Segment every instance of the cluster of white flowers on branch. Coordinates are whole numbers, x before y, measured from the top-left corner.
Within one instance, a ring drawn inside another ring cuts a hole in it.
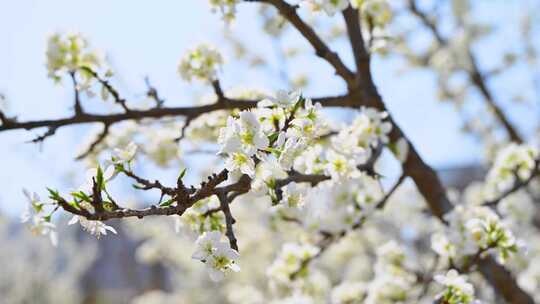
[[[236,272],[240,271],[240,267],[235,263],[239,256],[237,251],[230,248],[228,243],[220,241],[221,237],[220,231],[204,232],[196,241],[197,249],[192,258],[201,261],[206,264],[210,276],[213,280],[218,281],[222,279],[225,272],[230,270]]]
[[[473,285],[467,282],[466,276],[460,275],[455,269],[451,269],[444,275],[439,275],[435,276],[435,281],[445,287],[445,289],[439,296],[441,302],[451,304],[470,304],[468,303],[477,304],[481,302],[474,299],[474,289]]]

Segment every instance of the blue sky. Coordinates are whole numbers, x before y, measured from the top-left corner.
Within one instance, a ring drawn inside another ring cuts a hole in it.
[[[105,51],[115,71],[120,90],[128,97],[143,94],[145,89],[143,77],[148,75],[169,105],[189,104],[197,94],[207,89],[203,86],[184,84],[176,74],[177,61],[186,49],[200,42],[210,42],[220,46],[223,42],[221,36],[223,24],[217,14],[212,14],[206,0],[166,0],[144,1],[140,0],[90,1],[58,0],[24,0],[14,1],[0,0],[0,38],[3,46],[0,50],[0,91],[8,97],[10,115],[18,115],[21,120],[58,117],[69,114],[68,108],[72,99],[72,87],[54,85],[46,75],[44,50],[47,35],[55,31],[78,31],[87,36],[93,46]],[[421,154],[430,164],[440,167],[477,162],[481,157],[481,150],[472,138],[460,134],[461,119],[450,106],[435,102],[435,80],[432,74],[420,71],[401,76],[395,75],[397,61],[374,59],[375,78],[380,90],[396,120],[416,145]],[[78,185],[81,181],[81,164],[73,160],[77,148],[89,126],[63,128],[41,146],[24,143],[38,133],[22,131],[0,133],[0,211],[15,215],[23,209],[24,201],[20,191],[23,186],[42,193],[46,186],[66,187]],[[223,69],[222,81],[225,87],[241,86],[280,89],[283,85],[275,75],[230,62]],[[272,58],[273,51],[269,40],[261,37],[258,25],[254,26],[255,6],[251,4],[240,5],[238,22],[231,28],[236,36],[247,38],[259,54]],[[343,85],[331,77],[332,71],[326,63],[310,56],[309,61],[289,68],[294,72],[302,70],[323,75],[305,94],[310,95],[332,94],[338,92]],[[508,5],[501,1],[489,1],[490,14],[517,14],[519,6]],[[345,44],[338,44],[337,48],[350,64],[351,58]],[[106,107],[94,103],[91,108]],[[294,32],[290,39],[299,39]]]

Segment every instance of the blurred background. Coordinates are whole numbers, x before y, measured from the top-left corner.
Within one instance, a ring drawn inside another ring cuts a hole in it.
[[[335,77],[329,65],[315,57],[310,48],[292,28],[279,38],[264,34],[267,13],[254,4],[239,4],[236,21],[227,26],[204,0],[115,1],[31,0],[14,1],[0,0],[0,90],[4,112],[21,120],[55,118],[70,115],[73,92],[68,78],[56,86],[47,76],[45,50],[48,35],[58,31],[81,32],[95,48],[102,50],[115,73],[115,85],[127,99],[144,100],[147,88],[145,81],[146,76],[170,106],[195,104],[212,89],[206,85],[184,83],[177,74],[177,64],[182,54],[196,43],[207,42],[219,47],[226,60],[220,78],[223,88],[250,87],[271,91],[299,86],[308,97],[338,94],[346,87]],[[27,204],[20,189],[27,188],[45,195],[44,189],[48,186],[65,191],[79,186],[84,180],[85,163],[74,159],[93,126],[83,125],[63,128],[41,144],[27,143],[43,130],[0,132],[0,218],[1,260],[7,262],[0,271],[0,294],[6,292],[12,295],[13,303],[124,303],[148,290],[158,289],[169,290],[174,282],[164,265],[141,263],[136,256],[136,248],[142,243],[140,234],[131,235],[123,225],[113,222],[120,234],[103,237],[99,241],[71,226],[60,230],[60,247],[54,248],[45,240],[32,238],[17,219]],[[373,70],[376,83],[391,113],[426,161],[440,172],[445,184],[459,189],[471,180],[483,178],[486,142],[469,129],[476,120],[484,121],[481,96],[473,90],[460,97],[466,101],[465,107],[454,99],[441,98],[440,73],[429,68],[411,65],[403,52],[393,52],[391,42],[387,53],[374,55]],[[471,0],[473,20],[486,27],[486,33],[472,45],[480,65],[486,71],[497,69],[509,53],[523,53],[523,23],[529,21],[532,33],[527,40],[533,48],[540,48],[539,14],[540,5],[537,1]],[[518,62],[490,83],[498,103],[526,139],[537,135],[540,113],[540,72],[537,61]],[[405,1],[390,1],[394,9],[394,19],[388,30],[389,35],[399,35],[413,51],[421,51],[429,47],[433,39],[414,17],[403,11]],[[353,61],[346,39],[342,38],[343,23],[340,17],[328,18],[304,10],[301,14],[314,23],[331,46],[352,66]],[[190,148],[180,146],[181,163],[162,170],[153,164],[139,164],[138,170],[171,180],[181,166],[189,167],[188,182],[196,183],[206,168],[200,164],[206,158],[182,153]],[[436,12],[445,35],[450,39],[459,35],[452,22],[452,1],[426,1],[418,2],[427,12]],[[113,190],[124,195],[126,201],[141,202],[153,196],[134,192],[128,184],[120,184]],[[88,100],[84,106],[95,112],[108,112],[114,107],[99,100]],[[347,120],[351,112],[327,111],[332,118]],[[300,53],[292,58],[285,55],[294,48]],[[173,219],[162,219],[173,229]],[[29,291],[35,292],[40,301],[28,295]],[[458,74],[453,81],[460,83],[463,77]],[[17,285],[13,278],[29,282]],[[500,130],[494,130],[492,136],[500,136]],[[59,293],[47,292],[54,286]]]

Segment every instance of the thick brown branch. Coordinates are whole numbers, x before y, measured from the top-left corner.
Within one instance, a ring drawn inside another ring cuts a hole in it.
[[[422,159],[412,144],[393,120],[391,116],[388,117],[393,126],[390,136],[390,141],[395,142],[401,138],[405,138],[409,146],[409,151],[406,159],[402,167],[404,174],[412,178],[419,191],[425,199],[432,213],[445,223],[444,214],[452,210],[452,206],[448,200],[446,191],[435,171],[428,165]],[[490,256],[482,260],[489,265],[489,271],[486,271],[487,267],[479,267],[482,273],[492,284],[496,288],[505,282],[509,282],[503,295],[508,302],[515,303],[534,303],[531,297],[516,284],[515,280],[507,270],[502,266],[496,263]],[[382,111],[386,111],[386,107],[373,82],[363,83],[361,87],[366,91],[362,92],[351,92],[351,95],[358,95],[359,105],[366,105],[366,100],[370,100],[370,105]],[[362,71],[358,71],[358,73],[370,73],[369,66]]]
[[[365,82],[369,79],[362,79],[366,77],[371,77],[370,73],[365,73],[360,71],[369,70],[370,58],[369,52],[365,48],[361,31],[359,15],[358,11],[354,9],[349,5],[343,12],[343,16],[346,24],[347,30],[348,35],[352,50],[355,60],[357,70],[356,77],[357,75],[358,86]]]
[[[524,292],[513,277],[511,273],[491,258],[480,259],[478,265],[480,271],[498,293],[503,296],[507,303],[524,304],[534,304],[535,302],[531,297],[531,296]]]
[[[296,11],[297,6],[293,6],[282,0],[251,0],[248,2],[258,2],[267,3],[274,6],[284,18],[288,20],[313,47],[315,49],[316,55],[325,60],[334,67],[336,74],[346,81],[349,87],[354,87],[354,82],[355,78],[353,73],[349,69],[341,60],[337,53],[333,52],[311,27],[300,18]]]
[[[90,114],[86,113],[64,118],[19,122],[12,120],[6,120],[0,127],[0,132],[4,131],[22,129],[30,130],[31,129],[44,127],[55,128],[71,125],[93,123],[99,123],[111,125],[122,121],[133,120],[139,120],[147,118],[151,118],[156,119],[173,116],[184,116],[192,119],[209,112],[226,109],[247,109],[256,107],[258,100],[242,100],[225,98],[224,101],[207,105],[188,107],[170,107],[154,108],[147,110],[133,110],[124,113],[106,114]],[[313,98],[313,102],[320,102],[323,106],[330,107],[352,107],[355,103],[351,96],[343,95],[341,96],[336,96],[317,98]]]

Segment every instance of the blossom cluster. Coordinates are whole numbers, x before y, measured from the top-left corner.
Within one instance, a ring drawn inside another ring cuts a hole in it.
[[[320,104],[313,105],[310,99],[305,99],[297,92],[278,92],[275,97],[269,97],[259,102],[257,109],[240,112],[237,117],[229,117],[226,126],[220,130],[218,141],[221,147],[219,153],[226,155],[225,168],[234,173],[246,174],[252,177],[255,175],[255,163],[259,161],[276,161],[283,170],[290,170],[295,159],[307,145],[310,141],[318,137],[324,128],[324,122],[319,114]]]
[[[488,254],[492,253],[496,254],[498,261],[504,264],[510,256],[518,251],[519,247],[519,243],[516,239],[513,233],[494,211],[487,207],[483,206],[469,206],[457,205],[451,213],[447,214],[445,218],[448,222],[449,226],[444,232],[434,234],[432,238],[432,247],[435,252],[441,256],[452,260],[455,262],[467,263],[467,259],[476,254]]]
[[[23,188],[23,192],[26,197],[28,201],[27,208],[21,216],[21,222],[23,223],[30,222],[31,226],[30,227],[32,233],[39,235],[48,235],[52,244],[57,247],[58,242],[58,238],[56,230],[56,225],[51,222],[51,215],[45,213],[45,203],[41,202],[39,195],[36,193],[31,193],[27,190]]]
[[[220,203],[216,196],[213,196],[199,201],[185,211],[183,215],[176,217],[175,226],[176,232],[180,232],[183,229],[187,229],[194,233],[201,234],[210,231],[216,231],[225,232],[225,220],[223,214],[220,212],[212,212],[219,210]]]
[[[306,5],[311,11],[318,11],[322,10],[331,17],[345,9],[350,5],[355,8],[359,8],[362,14],[363,18],[367,20],[373,26],[383,27],[392,19],[392,10],[387,0],[303,0],[302,4]]]
[[[435,281],[446,288],[436,297],[445,303],[452,304],[478,304],[481,302],[474,299],[474,289],[473,285],[467,282],[467,277],[464,275],[460,275],[455,269],[451,269],[444,275],[437,275],[434,277]]]
[[[411,270],[407,268],[406,260],[406,256],[403,248],[396,241],[389,241],[376,250],[377,260],[375,267],[375,279],[368,285],[367,290],[368,295],[364,303],[370,304],[385,303],[406,302],[414,296],[413,287],[416,278]]]
[[[348,126],[342,128],[332,139],[330,148],[319,145],[312,145],[306,150],[295,164],[295,169],[306,174],[318,174],[323,173],[331,177],[336,180],[341,180],[359,177],[360,173],[359,166],[366,164],[375,151],[383,146],[389,144],[389,136],[392,126],[390,122],[386,121],[387,113],[371,108],[362,108],[352,123]],[[407,143],[400,140],[397,145],[393,145],[394,150],[401,160],[408,154],[408,147]]]
[[[55,33],[48,38],[47,49],[46,53],[47,57],[47,67],[49,75],[51,78],[58,81],[65,72],[74,72],[83,67],[94,69],[99,67],[103,64],[103,60],[100,54],[90,48],[86,39],[79,34],[71,33],[65,34],[59,33]]]
[[[234,20],[236,12],[236,5],[238,4],[239,0],[209,0],[210,5],[212,9],[212,11],[219,11],[221,14],[223,19],[227,22]]]
[[[93,202],[96,196],[100,197],[104,193],[107,198],[102,203],[104,209],[110,209],[114,203],[110,197],[106,187],[108,182],[114,178],[119,172],[129,169],[137,151],[137,147],[133,142],[121,149],[117,147],[113,152],[109,166],[104,170],[99,166],[87,170],[85,182],[77,189],[70,192],[71,200],[67,201],[58,191],[52,189],[48,189],[50,202],[42,202],[36,193],[30,193],[26,190],[23,191],[29,202],[28,206],[21,218],[23,222],[30,222],[30,228],[34,233],[42,235],[48,235],[55,246],[58,242],[56,230],[56,225],[51,222],[52,215],[57,211],[61,204],[66,204],[73,208],[93,214],[96,212]],[[74,215],[67,225],[72,225],[78,222],[82,228],[98,238],[102,235],[106,235],[108,230],[116,235],[116,230],[112,227],[107,225],[101,221],[95,220],[88,220],[85,216],[79,215]]]
[[[287,285],[297,277],[306,276],[308,269],[306,263],[313,257],[318,254],[320,250],[319,248],[309,244],[285,243],[282,247],[279,254],[272,264],[267,270],[267,274],[274,283],[277,284]]]
[[[513,187],[516,182],[522,182],[526,180],[530,177],[534,170],[537,170],[539,151],[534,147],[527,145],[510,144],[498,152],[491,168],[486,177],[486,194],[489,199],[495,199],[503,193]]]
[[[197,239],[196,243],[197,249],[191,258],[202,261],[206,266],[206,268],[212,280],[217,281],[222,280],[226,272],[232,271],[237,273],[240,269],[236,262],[239,257],[238,252],[230,247],[229,243],[221,241],[222,234],[218,231],[213,231],[209,232],[205,232]]]
[[[178,68],[178,72],[183,79],[187,81],[191,81],[195,79],[205,82],[210,82],[216,79],[217,73],[220,67],[223,63],[223,59],[220,53],[212,46],[205,44],[201,44],[196,47],[188,51],[180,61]]]
[[[111,88],[108,84],[108,80],[113,74],[112,70],[107,66],[103,55],[98,51],[91,48],[86,38],[79,34],[75,33],[63,33],[59,32],[52,35],[48,38],[46,56],[46,63],[48,72],[48,76],[56,82],[59,82],[63,76],[67,73],[71,74],[76,84],[76,91],[85,92],[88,97],[94,97],[96,94],[93,87],[96,83],[101,83],[99,90],[101,99],[107,101],[111,95]],[[99,76],[101,72],[104,76]]]
[[[339,233],[342,231],[346,231],[356,224],[365,219],[373,213],[378,203],[382,197],[382,190],[376,180],[364,174],[357,178],[345,180],[338,183],[331,181],[326,181],[319,184],[309,192],[307,199],[310,203],[307,207],[305,213],[302,218],[303,224],[310,229],[317,229],[333,233]]]

